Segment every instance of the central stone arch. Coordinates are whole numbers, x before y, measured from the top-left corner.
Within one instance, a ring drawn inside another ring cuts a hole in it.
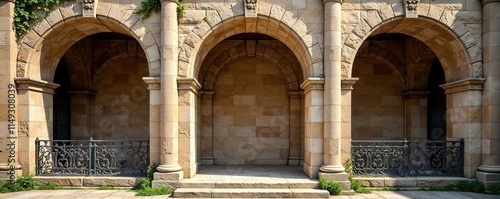
[[[258,16],[255,18],[248,18],[244,17],[244,10],[242,6],[226,7],[211,13],[192,30],[191,30],[181,46],[179,56],[179,67],[178,74],[182,77],[197,77],[200,69],[201,63],[210,50],[221,41],[234,35],[245,33],[259,33],[273,37],[280,41],[293,51],[300,63],[305,80],[309,77],[323,77],[323,61],[322,52],[319,44],[316,38],[311,34],[310,30],[305,23],[295,17],[294,14],[284,9],[280,6],[264,3],[259,4]]]

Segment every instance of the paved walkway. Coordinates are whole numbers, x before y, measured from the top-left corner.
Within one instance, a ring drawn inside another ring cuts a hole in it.
[[[49,190],[45,191],[39,190],[0,194],[0,198],[5,199],[148,199],[173,198],[167,195],[159,196],[149,196],[147,197],[135,196],[135,192],[126,190]],[[330,199],[500,199],[500,195],[490,195],[473,193],[459,192],[422,191],[376,191],[371,194],[358,194],[350,196],[331,196]]]

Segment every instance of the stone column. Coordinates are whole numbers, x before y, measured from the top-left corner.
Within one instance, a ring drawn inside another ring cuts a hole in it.
[[[405,91],[403,94],[404,99],[405,119],[404,127],[405,129],[405,138],[410,141],[413,140],[427,140],[427,102],[428,96],[430,92],[426,91]]]
[[[178,63],[178,26],[176,8],[177,10],[177,0],[161,0],[161,22],[160,31],[161,39],[160,43],[161,71],[161,78],[160,82],[161,86],[160,95],[160,140],[160,164],[157,168],[158,172],[154,173],[154,179],[151,186],[155,187],[168,186],[174,188],[179,187],[179,182],[183,177],[182,167],[179,164],[178,128],[178,92],[177,85]]]
[[[201,98],[201,137],[201,165],[214,165],[213,148],[213,99],[214,91],[203,91]]]
[[[341,162],[346,162],[351,156],[351,143],[352,139],[351,132],[351,110],[352,100],[351,98],[352,94],[353,86],[360,78],[343,78],[342,81],[342,112],[341,119],[342,117],[341,132]]]
[[[37,137],[41,140],[47,140],[52,139],[53,119],[53,97],[54,91],[59,85],[47,81],[35,80],[28,78],[15,78],[15,82],[17,83],[19,104],[18,112],[19,118],[18,134],[19,136],[19,162],[23,170],[23,174],[30,174],[35,173],[35,165],[36,161],[35,156],[35,141]]]
[[[477,173],[477,178],[488,185],[494,183],[500,183],[500,97],[500,13],[500,0],[482,0],[483,10],[483,24],[482,33],[483,41],[483,73],[486,80],[483,93],[483,113],[482,146],[482,161]]]
[[[448,83],[441,85],[442,88],[445,89],[447,110],[446,114],[447,132],[447,139],[459,140],[463,137],[465,146],[464,151],[464,176],[468,178],[475,178],[477,169],[481,162],[481,117],[482,113],[481,106],[481,97],[484,79],[480,78],[471,78]]]
[[[331,173],[339,173],[345,170],[341,162],[341,50],[342,46],[341,35],[341,0],[323,0],[324,6],[324,73],[325,77],[324,92],[324,157],[323,164],[320,169],[322,172]]]
[[[288,92],[289,100],[289,137],[290,141],[289,148],[290,148],[288,160],[288,165],[299,165],[301,149],[301,97],[299,92]]]
[[[16,66],[17,46],[13,24],[14,8],[15,4],[14,1],[0,1],[0,20],[2,25],[0,25],[0,110],[0,138],[0,148],[2,149],[0,153],[0,179],[4,179],[17,176],[21,174],[21,172],[16,170],[20,168],[18,160],[19,142],[18,144],[17,124],[19,120],[18,108],[18,99],[14,81],[14,77],[16,77]]]
[[[161,107],[160,115],[161,123],[160,135],[161,139],[161,159],[160,164],[157,169],[160,172],[174,172],[179,171],[182,169],[178,162],[178,97],[177,82],[178,60],[178,31],[177,16],[176,12],[177,4],[177,0],[163,0],[161,3],[161,25],[160,29],[161,33],[161,46],[160,50],[161,62],[161,93],[160,91]]]
[[[196,151],[196,133],[197,123],[196,116],[197,118],[196,107],[198,91],[201,87],[201,86],[195,78],[178,78],[179,102],[179,155],[180,159],[179,161],[183,169],[184,175],[189,178],[195,175],[197,170]]]
[[[304,121],[305,125],[304,142],[304,160],[303,165],[304,173],[311,178],[317,178],[318,174],[319,168],[323,162],[323,128],[324,130],[323,121],[323,100],[324,78],[309,78],[300,86],[304,91]]]
[[[154,162],[156,163],[160,162],[160,152],[161,140],[160,136],[161,126],[160,114],[161,106],[160,94],[161,88],[161,79],[157,77],[143,77],[143,81],[147,83],[150,97],[149,116],[149,128],[150,134],[149,132],[150,144],[150,163]]]

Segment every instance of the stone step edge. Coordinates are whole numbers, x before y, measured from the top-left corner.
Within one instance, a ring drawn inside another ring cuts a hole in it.
[[[287,182],[281,183],[255,182],[180,182],[179,184],[180,188],[267,188],[278,189],[282,188],[297,189],[313,189],[318,188],[319,182],[309,182],[285,183]]]
[[[246,188],[233,188],[229,189],[219,188],[179,188],[173,192],[173,197],[186,198],[232,198],[236,197],[241,198],[329,198],[329,194],[327,190],[313,189],[268,189]]]

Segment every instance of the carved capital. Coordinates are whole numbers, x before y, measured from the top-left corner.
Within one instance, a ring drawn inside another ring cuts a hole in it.
[[[189,90],[194,93],[197,94],[198,94],[198,91],[201,87],[200,83],[194,78],[177,78],[178,88],[178,90]]]
[[[360,79],[358,78],[342,78],[341,83],[341,89],[344,90],[353,90],[353,85]]]
[[[59,87],[59,84],[54,83],[41,80],[34,80],[30,78],[18,77],[17,76],[14,80],[17,84],[17,89],[20,90],[27,90],[36,92],[54,94],[54,90]]]
[[[96,17],[97,3],[98,0],[83,0],[82,2],[83,6],[82,4],[83,13],[83,17]]]
[[[483,85],[486,80],[487,79],[481,78],[470,78],[462,80],[461,80],[444,84],[440,85],[441,88],[445,89],[445,94],[457,93],[460,92],[477,90],[479,91],[483,90]]]
[[[142,78],[144,82],[148,84],[148,89],[151,90],[160,90],[161,88],[161,78],[159,77],[144,77]]]
[[[325,82],[324,78],[308,78],[308,79],[304,81],[301,85],[301,87],[304,91],[304,94],[306,94],[312,90],[319,90],[323,91],[324,89],[324,82]]]
[[[418,12],[417,12],[419,0],[403,0],[404,4],[405,12],[405,18],[418,18]]]
[[[245,0],[244,3],[245,3],[244,7],[245,11],[245,17],[257,17],[258,4],[258,0]]]

